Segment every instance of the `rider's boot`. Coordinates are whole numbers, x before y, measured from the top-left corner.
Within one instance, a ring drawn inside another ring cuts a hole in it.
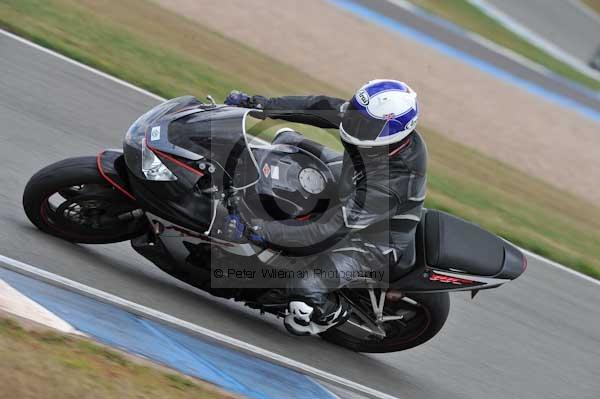
[[[289,312],[284,321],[284,325],[289,332],[295,335],[315,335],[323,332],[332,327],[337,326],[347,321],[351,313],[351,307],[344,299],[335,294],[330,294],[328,299],[322,306],[312,306],[306,302],[302,301],[291,301],[289,304]]]

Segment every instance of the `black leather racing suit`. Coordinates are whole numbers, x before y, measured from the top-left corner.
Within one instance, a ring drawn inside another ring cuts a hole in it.
[[[339,201],[316,220],[302,221],[264,221],[260,227],[265,240],[275,246],[295,249],[300,253],[307,248],[312,252],[320,251],[320,255],[311,262],[311,266],[336,272],[290,281],[288,295],[322,307],[327,304],[328,293],[348,283],[351,276],[356,276],[358,272],[377,269],[389,270],[394,275],[410,269],[414,262],[414,237],[426,193],[427,148],[422,137],[415,131],[400,143],[392,147],[387,146],[364,149],[346,144],[339,187]],[[324,96],[288,96],[262,100],[261,104],[266,117],[313,125],[322,128],[339,128],[342,119],[345,100]],[[289,131],[275,141],[303,140],[302,136]]]

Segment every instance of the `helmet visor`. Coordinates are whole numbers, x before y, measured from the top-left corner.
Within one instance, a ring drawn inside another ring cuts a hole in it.
[[[373,141],[382,135],[387,135],[384,130],[388,127],[388,121],[383,119],[377,119],[365,114],[365,111],[359,110],[354,103],[354,101],[351,101],[343,117],[342,122],[343,129],[346,134],[358,141]]]

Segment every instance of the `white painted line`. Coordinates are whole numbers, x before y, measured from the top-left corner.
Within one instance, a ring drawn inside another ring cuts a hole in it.
[[[456,29],[471,40],[488,49],[530,69],[550,78],[571,82],[568,78],[563,77],[552,71],[545,66],[534,61],[506,47],[500,45],[478,34],[468,30],[453,23],[445,20],[411,3],[407,0],[385,0],[388,2],[406,10],[411,13],[422,16],[435,22],[438,18],[442,22],[442,26],[446,24]],[[600,92],[594,92],[593,89],[581,88],[589,95],[600,98]],[[571,0],[569,1],[577,2],[577,0]]]
[[[558,263],[543,257],[525,249],[520,248],[526,255],[561,270],[575,276],[594,284],[600,286],[600,281],[594,278],[572,269],[562,265]]]
[[[484,37],[472,32],[467,32],[466,35],[474,41],[483,46],[504,56],[509,59],[537,72],[546,76],[552,77],[556,74],[544,66],[535,62],[508,48],[500,45]]]
[[[517,53],[512,50],[502,46],[478,34],[456,25],[456,29],[473,41],[492,51],[502,55],[511,60],[537,72],[547,76],[553,75],[553,72],[548,69],[544,66],[533,61]],[[388,2],[406,10],[411,13],[422,16],[434,21],[439,18],[449,25],[455,26],[454,24],[434,15],[406,0],[385,0]]]
[[[143,94],[159,101],[166,101],[167,99],[123,80],[72,59],[47,48],[41,46],[7,31],[0,29],[0,34],[1,34],[45,53],[51,55],[71,64],[116,83],[122,85],[139,93]],[[261,144],[270,144],[265,141],[255,137],[251,140]]]
[[[592,68],[588,65],[542,37],[520,23],[485,0],[468,0],[473,6],[477,7],[484,13],[534,45],[560,60],[569,65],[578,71],[586,75],[595,79],[600,79],[600,72]]]
[[[308,376],[305,377],[313,382],[313,383],[318,385],[330,395],[335,399],[342,399],[341,397],[336,394],[331,390],[332,386],[328,384],[329,388],[327,387],[323,381],[317,381],[315,378]],[[340,387],[334,386],[338,389]]]
[[[397,398],[374,389],[316,368],[226,335],[191,323],[161,312],[127,300],[117,296],[88,286],[8,257],[0,255],[0,266],[18,273],[29,276],[83,295],[121,308],[144,317],[159,321],[170,325],[199,335],[207,339],[300,372],[346,389],[375,398],[390,399],[397,399]]]
[[[566,0],[570,3],[577,8],[583,13],[590,18],[594,20],[599,24],[600,24],[600,16],[596,11],[592,9],[586,4],[583,1],[579,0]]]
[[[73,334],[77,332],[71,325],[54,314],[45,308],[21,293],[9,285],[4,280],[0,279],[0,310],[4,311],[23,318],[31,320],[35,322],[60,331],[66,333]]]
[[[95,74],[105,78],[158,100],[165,101],[166,99],[115,77],[68,58],[53,51],[40,46],[28,40],[22,38],[4,30],[0,29],[0,33],[13,39],[51,55],[59,58],[69,63],[80,67]],[[597,280],[552,261],[541,256],[528,251],[524,251],[532,256],[562,270],[564,270],[573,275],[578,276],[586,280],[600,284]],[[266,143],[266,141],[258,138],[253,138],[258,142]]]
[[[456,25],[457,29],[471,40],[492,51],[502,55],[511,60],[546,76],[552,76],[555,74],[544,66],[533,61],[517,53],[512,50],[502,46],[478,34],[460,27]],[[414,14],[425,16],[429,14],[428,12],[413,4],[406,0],[385,0]],[[433,13],[430,18],[436,19],[441,17],[434,16]],[[451,22],[444,21],[451,25],[455,25]]]
[[[161,101],[165,101],[166,99],[139,87],[120,79],[74,60],[56,52],[36,44],[26,39],[20,37],[4,30],[0,28],[0,34],[11,38],[45,53],[58,58],[70,64],[77,66],[102,77],[119,84],[157,100]]]

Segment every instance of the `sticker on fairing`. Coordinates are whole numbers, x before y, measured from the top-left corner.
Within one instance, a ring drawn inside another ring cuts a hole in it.
[[[271,170],[271,175],[272,179],[277,180],[279,180],[279,166],[273,166]]]
[[[156,126],[151,129],[151,135],[150,139],[151,141],[155,141],[160,140],[160,126]]]
[[[270,173],[271,173],[271,169],[268,163],[265,163],[262,169],[262,171],[265,177],[269,177]]]

